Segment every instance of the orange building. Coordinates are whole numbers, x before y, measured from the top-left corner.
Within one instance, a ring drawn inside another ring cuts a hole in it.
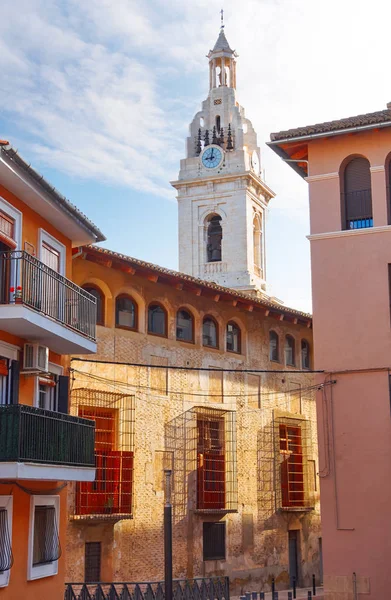
[[[103,234],[83,214],[27,164],[7,142],[0,142],[0,600],[16,600],[43,597],[58,599],[63,598],[64,560],[61,549],[65,547],[67,481],[93,481],[95,474],[94,451],[94,425],[92,421],[68,415],[68,354],[90,354],[96,352],[96,299],[71,281],[72,248],[84,243],[104,240]]]

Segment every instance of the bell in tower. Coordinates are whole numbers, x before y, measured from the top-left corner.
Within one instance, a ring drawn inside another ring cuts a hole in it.
[[[255,130],[236,99],[236,51],[232,49],[226,37],[223,19],[217,41],[207,55],[209,62],[209,93],[200,110],[192,120],[188,137],[186,158],[181,160],[178,180],[172,183],[177,191],[179,218],[179,270],[199,278],[215,282],[224,286],[255,294],[266,293],[265,250],[265,215],[268,202],[275,195],[260,177],[260,151]]]

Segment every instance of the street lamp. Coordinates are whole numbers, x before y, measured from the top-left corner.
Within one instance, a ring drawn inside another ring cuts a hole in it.
[[[165,600],[172,600],[173,596],[173,578],[172,555],[172,515],[171,492],[172,482],[171,484],[172,469],[164,469],[165,481],[165,495],[164,518],[164,552],[165,574]]]

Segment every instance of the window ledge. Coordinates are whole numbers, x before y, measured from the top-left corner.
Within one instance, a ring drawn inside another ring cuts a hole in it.
[[[279,512],[310,512],[314,510],[314,507],[281,507],[276,511]]]
[[[223,508],[225,509],[197,509],[193,510],[194,514],[219,514],[234,513],[238,513],[238,508],[232,509],[227,509]]]
[[[69,520],[76,522],[103,522],[101,521],[108,522],[115,522],[123,520],[133,520],[133,513],[122,513],[120,514],[99,514],[77,515],[70,515]]]
[[[333,238],[354,236],[370,234],[381,233],[391,233],[391,225],[384,226],[378,226],[359,229],[345,230],[312,234],[308,235],[307,239],[311,241]]]

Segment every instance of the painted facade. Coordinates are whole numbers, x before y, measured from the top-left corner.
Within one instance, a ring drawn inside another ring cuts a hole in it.
[[[67,581],[149,581],[163,578],[163,468],[169,464],[173,469],[173,549],[175,578],[229,574],[234,592],[244,589],[269,589],[273,575],[279,590],[287,587],[294,568],[289,556],[289,545],[297,547],[297,581],[308,586],[314,573],[320,579],[319,543],[320,525],[318,467],[313,373],[305,372],[312,367],[312,317],[270,301],[266,296],[259,298],[92,246],[82,248],[74,262],[74,278],[80,286],[98,291],[101,307],[98,330],[98,351],[96,357],[72,360],[72,414],[88,414],[97,420],[97,430],[109,429],[110,409],[115,431],[113,438],[98,438],[111,448],[97,447],[97,466],[107,456],[94,485],[75,484],[69,498]],[[216,526],[225,529],[225,543],[218,549],[209,547],[208,529]],[[157,335],[153,314],[155,306],[163,307],[165,328]],[[232,345],[232,323],[239,329],[239,346]],[[212,319],[217,329],[216,344],[206,323]],[[184,322],[183,310],[191,316],[191,326]],[[225,553],[211,558],[210,549]],[[125,310],[124,297],[132,302]]]
[[[309,182],[311,233],[309,237],[311,245],[315,363],[315,368],[326,371],[318,381],[332,383],[317,397],[320,462],[325,597],[329,600],[352,600],[358,597],[378,599],[389,597],[390,579],[386,563],[391,544],[388,532],[388,507],[391,500],[391,489],[388,479],[391,451],[389,440],[391,434],[389,362],[391,347],[390,324],[390,280],[391,248],[390,193],[391,104],[386,110],[305,128],[272,134],[270,146],[283,157],[295,160],[294,167]]]
[[[237,102],[236,81],[236,52],[231,49],[222,28],[215,46],[209,53],[209,94],[191,123],[186,145],[187,157],[181,161],[178,180],[171,183],[177,189],[179,245],[179,271],[232,288],[257,294],[266,292],[265,230],[267,206],[274,193],[261,178],[260,153],[256,133],[242,106]]]
[[[0,142],[0,452],[0,599],[5,600],[44,597],[59,599],[63,597],[65,561],[60,549],[65,547],[67,482],[92,480],[95,475],[93,448],[94,429],[90,422],[67,415],[69,387],[68,358],[69,353],[91,353],[96,350],[95,331],[95,303],[92,297],[72,282],[72,245],[105,239],[96,227],[42,178],[5,142]],[[71,437],[78,448],[70,448]]]

